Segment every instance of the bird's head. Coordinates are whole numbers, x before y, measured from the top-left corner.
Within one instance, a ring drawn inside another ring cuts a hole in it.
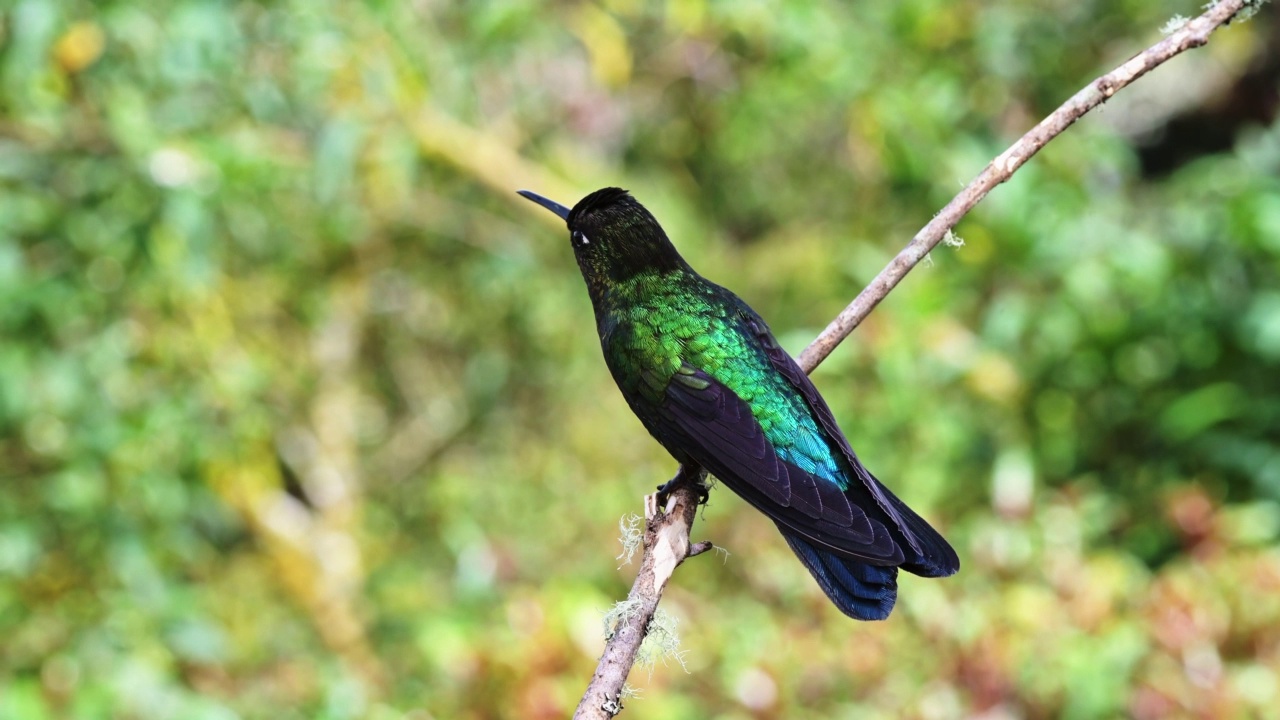
[[[570,241],[582,273],[593,293],[644,272],[665,272],[686,269],[686,265],[652,214],[623,189],[605,188],[587,195],[571,209],[529,191],[519,191],[520,195],[544,207],[565,220],[570,234]]]

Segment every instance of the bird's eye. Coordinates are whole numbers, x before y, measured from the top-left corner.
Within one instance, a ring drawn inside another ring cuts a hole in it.
[[[590,244],[589,240],[581,231],[573,231],[571,238],[572,241],[575,246],[586,246]]]

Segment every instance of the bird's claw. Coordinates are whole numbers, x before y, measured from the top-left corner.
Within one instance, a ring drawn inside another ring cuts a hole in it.
[[[695,485],[695,490],[698,506],[707,504],[710,498],[710,492],[709,487],[700,481]]]
[[[657,487],[657,492],[655,496],[657,507],[665,508],[669,496],[676,488],[685,483],[691,484],[697,496],[697,505],[705,505],[709,499],[709,489],[705,482],[707,472],[695,466],[691,468],[681,465],[677,473],[672,479]]]

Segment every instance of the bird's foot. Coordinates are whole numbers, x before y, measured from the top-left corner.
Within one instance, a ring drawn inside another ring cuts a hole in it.
[[[690,484],[696,493],[698,505],[706,504],[709,499],[709,488],[706,482],[706,471],[697,465],[688,465],[682,464],[673,478],[657,488],[657,492],[654,497],[656,507],[665,508],[670,494],[683,484]]]

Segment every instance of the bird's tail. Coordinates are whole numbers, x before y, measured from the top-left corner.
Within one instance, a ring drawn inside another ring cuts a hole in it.
[[[802,537],[793,534],[780,526],[787,543],[811,573],[825,593],[838,608],[847,615],[858,620],[882,620],[887,618],[895,604],[897,592],[896,579],[898,571],[897,567],[881,567],[841,557],[815,546]]]

